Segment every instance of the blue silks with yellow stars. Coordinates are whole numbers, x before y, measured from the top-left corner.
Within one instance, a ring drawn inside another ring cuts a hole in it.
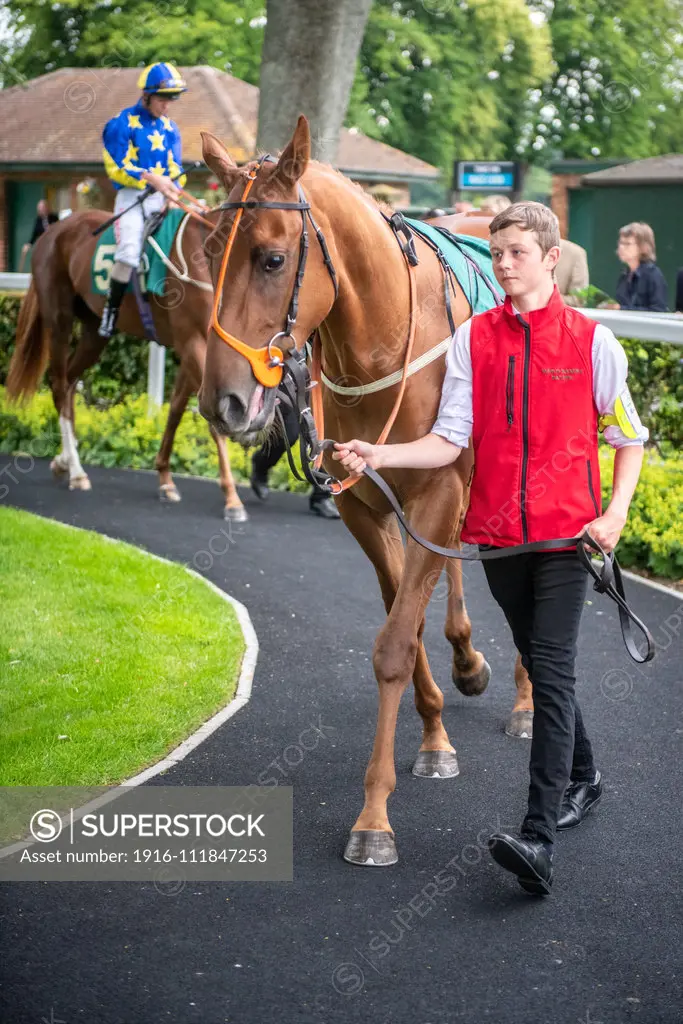
[[[104,148],[103,153],[105,168],[116,189],[126,187],[141,190],[147,185],[140,177],[142,170],[173,177],[182,172],[180,132],[175,122],[166,116],[154,118],[141,100],[136,105],[123,110],[106,124],[103,133]],[[178,186],[184,186],[186,179],[183,173],[177,179]]]

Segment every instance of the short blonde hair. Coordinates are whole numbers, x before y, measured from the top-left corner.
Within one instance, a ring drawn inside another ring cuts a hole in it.
[[[650,260],[654,261],[656,259],[655,238],[653,230],[647,223],[641,222],[633,222],[622,227],[619,232],[619,238],[626,237],[634,238],[638,246],[639,254],[640,261]]]
[[[545,257],[551,248],[560,246],[559,220],[550,208],[541,203],[530,201],[523,201],[513,204],[496,215],[489,226],[489,230],[491,235],[508,227],[515,226],[527,231],[533,231]]]
[[[511,201],[506,195],[490,195],[484,199],[480,207],[481,211],[496,215],[511,206]]]

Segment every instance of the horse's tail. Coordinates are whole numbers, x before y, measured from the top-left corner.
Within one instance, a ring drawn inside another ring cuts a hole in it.
[[[49,332],[43,323],[36,287],[32,278],[28,290],[21,304],[18,318],[15,347],[10,364],[6,385],[7,394],[11,401],[30,398],[35,392],[46,368],[49,352]]]

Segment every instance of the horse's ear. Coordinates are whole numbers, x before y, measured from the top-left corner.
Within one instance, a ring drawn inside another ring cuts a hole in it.
[[[208,132],[201,131],[203,160],[219,179],[225,188],[229,191],[233,181],[239,173],[239,169],[223,143],[214,135]]]
[[[285,185],[295,186],[305,172],[309,162],[311,153],[311,143],[309,123],[304,115],[300,113],[292,138],[280,155],[274,175]]]

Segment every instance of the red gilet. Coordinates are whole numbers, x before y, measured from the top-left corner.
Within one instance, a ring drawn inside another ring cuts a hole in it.
[[[601,514],[600,479],[598,459],[598,415],[593,396],[592,347],[595,323],[565,304],[556,286],[547,306],[526,314],[515,314],[508,296],[503,305],[472,317],[470,343],[473,380],[473,441],[475,460],[469,506],[461,533],[464,542],[504,546],[575,535],[585,524]]]

